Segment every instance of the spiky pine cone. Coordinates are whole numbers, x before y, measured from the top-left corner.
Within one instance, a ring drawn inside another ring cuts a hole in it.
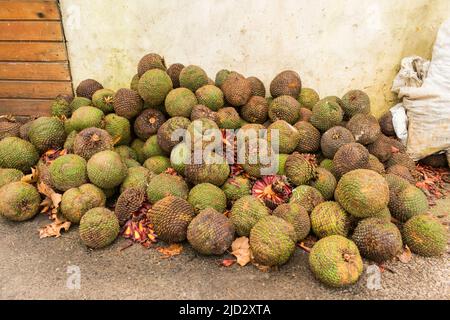
[[[80,97],[84,97],[92,100],[92,97],[94,93],[98,90],[104,89],[103,88],[103,87],[98,81],[91,79],[87,79],[80,82],[76,89],[76,95]]]
[[[317,163],[315,155],[311,154],[306,154],[295,152],[287,157],[285,167],[286,175],[290,182],[296,186],[306,184],[316,176],[315,170]]]
[[[124,225],[127,220],[129,220],[133,213],[141,207],[145,200],[145,193],[142,189],[136,188],[127,188],[118,198],[115,208],[115,213],[119,221],[120,225]]]

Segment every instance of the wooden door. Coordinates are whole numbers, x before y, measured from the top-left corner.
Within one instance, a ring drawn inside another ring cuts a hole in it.
[[[46,0],[0,0],[0,114],[25,115],[42,115],[49,114],[51,101],[59,94],[73,94],[69,64],[59,6],[58,1]]]

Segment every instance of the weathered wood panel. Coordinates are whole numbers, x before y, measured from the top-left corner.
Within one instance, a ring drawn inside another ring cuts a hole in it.
[[[50,105],[52,100],[27,99],[0,99],[0,114],[26,115],[50,115]]]
[[[0,98],[25,98],[46,99],[50,99],[54,98],[60,94],[72,94],[71,82],[39,81],[10,81],[0,80]]]
[[[18,40],[23,41],[63,41],[63,35],[61,23],[58,21],[0,21],[0,41],[16,41]]]
[[[51,101],[59,94],[73,94],[70,71],[58,1],[54,0],[0,0],[0,114],[27,115],[45,115],[50,113]]]
[[[60,20],[60,15],[58,7],[56,1],[28,0],[0,0],[0,20]]]
[[[13,42],[0,42],[0,61],[66,61],[67,59],[66,49],[63,42],[53,43],[35,43]]]
[[[67,62],[46,63],[38,62],[0,62],[0,79],[9,80],[48,80],[71,81],[69,67]]]

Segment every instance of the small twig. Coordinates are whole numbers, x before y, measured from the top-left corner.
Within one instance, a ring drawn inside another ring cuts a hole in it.
[[[305,246],[303,242],[302,242],[299,244],[297,245],[306,252],[309,253],[311,252],[311,248],[310,248],[306,246]]]
[[[134,243],[133,243],[131,240],[128,244],[120,249],[119,250],[120,252],[131,247],[131,245],[132,247]]]
[[[396,272],[392,269],[381,264],[377,264],[377,265],[380,269],[381,273],[382,272],[385,270],[393,274],[396,274]]]

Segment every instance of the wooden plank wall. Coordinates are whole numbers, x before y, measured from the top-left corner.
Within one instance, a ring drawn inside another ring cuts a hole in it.
[[[58,1],[54,0],[0,0],[0,114],[27,115],[44,115],[49,114],[51,101],[59,94],[73,94],[70,71]]]

